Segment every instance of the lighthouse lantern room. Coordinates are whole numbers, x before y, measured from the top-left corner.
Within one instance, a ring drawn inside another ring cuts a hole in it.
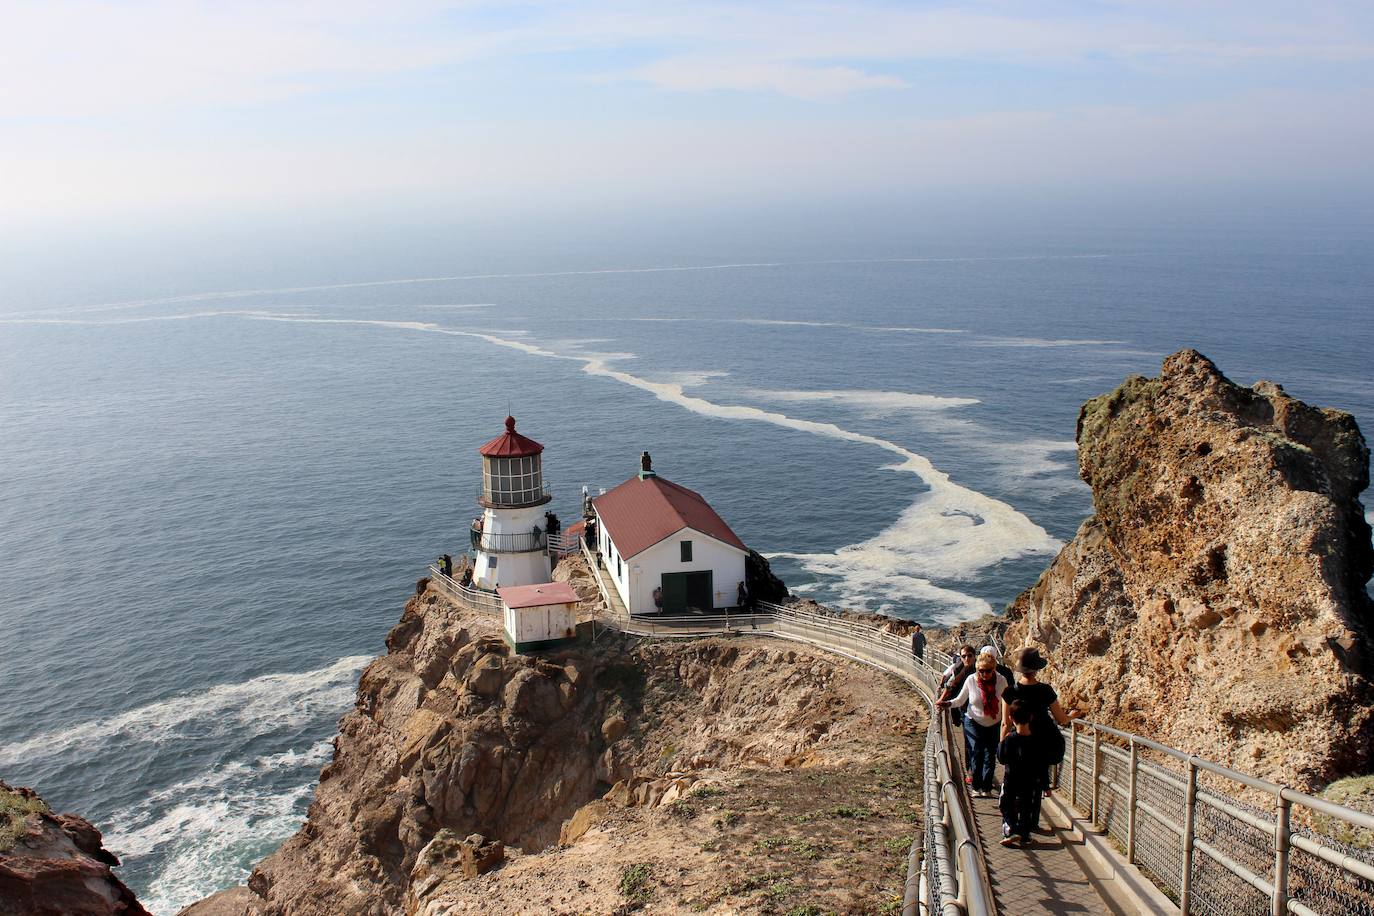
[[[483,481],[478,500],[483,512],[472,524],[471,541],[475,553],[473,580],[478,587],[493,590],[501,586],[518,586],[549,582],[551,575],[545,512],[541,508],[553,498],[543,486],[541,444],[516,432],[514,417],[508,416],[505,421],[506,432],[480,447],[483,464]]]

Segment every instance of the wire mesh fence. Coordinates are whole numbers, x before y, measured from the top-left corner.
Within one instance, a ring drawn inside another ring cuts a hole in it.
[[[1074,722],[1066,732],[1068,752],[1059,784],[1073,807],[1099,825],[1137,867],[1190,915],[1259,916],[1291,913],[1306,916],[1374,916],[1374,852],[1336,838],[1331,828],[1316,829],[1322,819],[1344,837],[1374,830],[1374,817],[1212,764],[1150,740],[1093,723]],[[990,895],[982,869],[963,860],[964,839],[977,836],[947,770],[953,765],[959,784],[957,741],[941,733],[942,716],[932,714],[926,749],[926,854],[921,860],[932,902],[938,910],[969,893]],[[885,669],[934,691],[951,657],[929,646],[922,661],[912,656],[908,639],[868,623],[804,609],[762,602],[747,623],[762,632],[806,642]],[[459,604],[484,613],[500,613],[497,596],[463,587],[430,567],[438,587]],[[746,617],[702,619],[692,635],[739,626]],[[620,617],[602,622],[624,629],[635,621]],[[664,623],[662,636],[681,628]],[[944,772],[939,763],[941,750],[948,752]],[[1254,800],[1272,798],[1269,808]],[[612,604],[597,576],[608,608]]]
[[[1347,826],[1352,834],[1374,818],[1192,757],[1154,742],[1091,723],[1073,724],[1071,739],[1070,797],[1074,805],[1107,833],[1128,857],[1188,913],[1222,916],[1270,916],[1274,914],[1374,916],[1374,854],[1313,829],[1314,814]],[[1272,808],[1255,802],[1272,797]],[[1289,823],[1295,815],[1307,823]]]

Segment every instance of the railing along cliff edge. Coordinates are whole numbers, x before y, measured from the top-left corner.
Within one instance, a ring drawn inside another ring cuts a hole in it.
[[[1070,805],[1117,843],[1128,861],[1167,893],[1185,914],[1243,914],[1247,916],[1374,916],[1374,853],[1353,843],[1374,844],[1374,816],[1236,771],[1146,738],[1081,719],[1065,730],[1068,750],[1064,766]],[[667,622],[618,614],[587,546],[582,546],[607,611],[597,617],[603,625],[634,635],[653,637],[693,637],[733,628],[805,642],[892,673],[918,686],[932,709],[925,756],[925,838],[909,858],[909,869],[922,867],[928,898],[944,916],[993,914],[993,898],[964,783],[960,744],[947,715],[934,714],[933,697],[940,673],[953,658],[929,646],[922,662],[911,657],[908,640],[871,624],[788,606],[760,602],[757,613],[695,617]],[[500,613],[496,596],[463,587],[429,567],[442,592],[475,611]],[[917,913],[911,873],[903,915]],[[1270,812],[1257,807],[1254,800],[1265,795],[1274,800]]]

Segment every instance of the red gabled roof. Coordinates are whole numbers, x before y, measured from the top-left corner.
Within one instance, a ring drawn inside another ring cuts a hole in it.
[[[725,522],[698,493],[657,476],[632,478],[592,501],[607,531],[623,557],[632,557],[684,528],[690,528],[744,551],[746,547]]]
[[[557,582],[518,586],[499,587],[496,592],[503,602],[511,609],[561,604],[572,604],[578,601],[579,597],[573,588],[567,582]]]
[[[505,420],[506,432],[480,447],[479,453],[485,457],[524,457],[540,454],[544,447],[539,443],[515,432],[515,417],[509,416]]]

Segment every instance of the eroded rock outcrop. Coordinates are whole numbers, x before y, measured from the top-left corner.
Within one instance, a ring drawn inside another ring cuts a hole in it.
[[[737,637],[680,643],[641,641],[604,631],[563,650],[523,657],[509,652],[494,618],[465,614],[422,580],[387,642],[388,651],[361,675],[356,708],[342,718],[333,761],[325,769],[305,826],[254,871],[247,886],[202,901],[185,912],[199,916],[541,912],[611,912],[622,904],[618,870],[637,862],[681,865],[684,819],[695,815],[711,833],[757,829],[738,813],[710,814],[700,801],[703,778],[719,788],[726,776],[752,770],[797,774],[817,768],[867,765],[891,783],[881,805],[833,800],[806,822],[864,816],[871,829],[906,833],[918,785],[914,779],[923,724],[905,687],[888,676],[798,650],[790,644]],[[724,913],[759,888],[729,887],[735,856],[696,851],[696,889],[678,883],[673,890]],[[889,874],[879,865],[834,892],[873,896]],[[563,855],[565,845],[608,844],[615,850],[601,854],[593,884],[585,857]],[[558,567],[569,582],[584,579],[575,558]],[[838,841],[831,844],[838,859],[855,853]],[[852,789],[872,800],[871,785]]]
[[[112,872],[110,867],[119,865],[118,859],[103,847],[100,831],[83,819],[72,814],[54,815],[31,789],[13,788],[0,781],[0,914],[7,916],[149,916],[132,893]]]
[[[1368,768],[1374,736],[1370,680],[1371,603],[1364,588],[1374,567],[1371,533],[1358,497],[1368,483],[1368,448],[1352,416],[1309,406],[1267,381],[1246,389],[1229,381],[1202,354],[1186,349],[1166,359],[1159,378],[1131,377],[1118,390],[1083,405],[1077,433],[1081,477],[1092,487],[1095,512],[1039,579],[1009,607],[1008,646],[1034,641],[1053,659],[1049,678],[1066,698],[1102,720],[1258,775],[1304,788]]]

